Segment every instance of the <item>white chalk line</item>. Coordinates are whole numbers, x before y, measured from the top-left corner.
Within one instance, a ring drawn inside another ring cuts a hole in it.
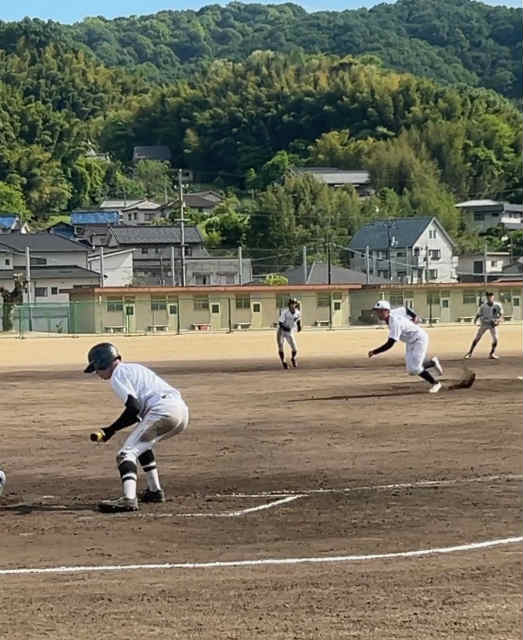
[[[0,569],[0,575],[54,574],[65,573],[98,572],[106,572],[140,570],[198,569],[247,567],[254,566],[287,565],[330,563],[357,562],[387,559],[409,558],[476,550],[523,542],[523,536],[513,537],[446,547],[408,551],[376,554],[291,558],[281,558],[246,560],[205,562],[197,563],[164,563],[120,565],[65,566],[59,567],[33,568]]]
[[[289,496],[279,500],[254,507],[244,509],[235,511],[231,511],[214,513],[178,513],[174,514],[170,513],[161,513],[157,514],[151,513],[139,514],[143,517],[154,517],[158,518],[175,517],[213,517],[217,518],[222,517],[238,517],[250,513],[272,508],[298,499],[306,496],[298,494],[297,495]]]
[[[246,498],[258,498],[289,496],[295,495],[306,496],[317,494],[346,493],[361,491],[379,491],[399,489],[429,488],[440,486],[451,486],[460,484],[502,481],[519,481],[523,480],[523,475],[513,474],[482,476],[470,478],[463,478],[444,480],[425,480],[408,483],[398,483],[378,485],[369,485],[341,488],[325,488],[315,489],[287,490],[259,492],[254,494],[244,493],[218,494],[214,497],[227,498],[225,497]]]

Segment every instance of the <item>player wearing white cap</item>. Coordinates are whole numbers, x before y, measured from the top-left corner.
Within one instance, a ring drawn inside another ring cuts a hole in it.
[[[429,370],[434,367],[440,376],[443,372],[438,358],[426,359],[428,344],[428,334],[416,324],[416,314],[411,310],[403,307],[392,310],[388,301],[380,299],[373,307],[379,319],[385,322],[389,329],[389,337],[387,342],[381,346],[368,352],[369,358],[389,350],[399,340],[405,343],[406,347],[406,355],[405,353],[407,372],[411,375],[418,375],[423,379],[431,384],[430,393],[437,393],[442,387],[441,383],[433,377]]]
[[[301,330],[301,313],[299,307],[299,301],[295,298],[289,298],[287,308],[283,309],[279,317],[278,327],[276,337],[279,357],[284,369],[288,369],[288,365],[285,359],[284,348],[285,340],[291,348],[291,362],[293,367],[297,367],[296,356],[297,358],[297,346],[294,333],[296,328],[299,333]]]

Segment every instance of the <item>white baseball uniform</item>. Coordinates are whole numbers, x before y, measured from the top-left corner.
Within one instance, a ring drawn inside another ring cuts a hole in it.
[[[283,351],[285,341],[287,341],[293,351],[297,351],[296,341],[294,336],[297,324],[301,319],[301,311],[296,308],[293,313],[288,307],[282,310],[279,319],[279,324],[277,332],[277,342],[279,351]],[[284,330],[280,325],[280,323],[286,328]]]
[[[503,309],[501,304],[497,302],[493,302],[493,305],[486,302],[479,306],[476,316],[476,320],[479,319],[480,323],[477,333],[475,337],[475,341],[479,341],[480,339],[486,331],[490,331],[493,341],[497,343],[498,335],[498,331],[496,323],[503,317]]]
[[[161,440],[171,437],[181,432],[187,427],[189,419],[188,409],[179,391],[170,385],[155,373],[143,365],[130,363],[120,363],[115,369],[111,377],[111,385],[117,396],[125,403],[129,395],[134,396],[138,401],[140,409],[139,415],[140,421],[127,438],[121,448],[118,455],[122,458],[128,457],[136,459],[143,453],[151,448]]]
[[[407,372],[411,375],[419,375],[424,369],[423,364],[425,360],[428,346],[428,334],[419,326],[410,319],[404,307],[391,310],[387,321],[389,329],[389,338],[404,342],[406,346],[406,352],[405,356]]]

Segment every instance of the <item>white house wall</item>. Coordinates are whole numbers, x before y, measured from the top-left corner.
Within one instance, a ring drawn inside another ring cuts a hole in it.
[[[104,279],[104,286],[127,286],[131,284],[133,280],[133,252],[127,252],[110,255],[104,255],[104,273],[106,277]],[[93,271],[100,273],[101,269],[100,258],[98,257],[89,259],[89,268]]]

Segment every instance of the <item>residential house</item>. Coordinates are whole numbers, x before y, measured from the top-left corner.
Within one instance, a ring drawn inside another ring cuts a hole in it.
[[[501,280],[504,281],[519,281],[523,280],[523,257],[519,257],[516,261],[509,265],[503,268],[503,273],[497,281]]]
[[[504,270],[512,264],[511,256],[509,252],[487,252],[485,253],[480,253],[463,255],[459,257],[457,274],[460,282],[482,282],[486,281],[490,282],[499,278],[504,274]]]
[[[78,210],[71,213],[71,224],[73,228],[74,238],[92,247],[106,246],[109,238],[109,229],[113,226],[121,224],[120,212],[116,210]]]
[[[203,191],[184,194],[184,202],[187,209],[193,209],[202,212],[211,212],[223,199],[220,195],[212,191]],[[179,206],[179,203],[175,203],[174,207]]]
[[[195,257],[187,258],[186,263],[186,282],[187,286],[196,285],[225,285],[244,284],[252,281],[253,277],[252,262],[250,258],[242,258],[240,267],[240,262],[238,258],[226,257],[210,257]]]
[[[151,160],[163,162],[170,162],[171,158],[171,152],[168,146],[164,145],[153,145],[151,146],[135,146],[133,150],[133,162],[138,162],[142,160]]]
[[[433,282],[452,282],[457,280],[456,269],[458,259],[454,255],[455,244],[438,220],[432,217],[410,217],[376,221],[362,227],[354,236],[350,244],[352,252],[351,267],[362,272],[369,270],[370,274],[395,282],[414,283]]]
[[[89,268],[100,275],[100,286],[130,286],[133,282],[133,261],[134,249],[128,249],[106,250],[99,248],[89,254],[88,259]],[[103,285],[102,282],[102,272],[103,274]]]
[[[181,282],[181,234],[179,226],[129,226],[123,225],[111,228],[108,249],[134,249],[133,268],[135,281],[145,284],[167,284],[173,282],[172,263],[173,256],[175,262],[174,273],[175,282]],[[193,226],[186,226],[184,236],[186,257],[208,257],[208,253],[203,246],[203,238],[197,228]]]
[[[152,224],[163,219],[168,219],[171,213],[173,208],[171,204],[162,204],[146,199],[136,199],[132,200],[106,200],[101,203],[99,209],[103,211],[117,211],[120,217],[121,222],[130,225],[134,224],[139,225],[143,225]]]
[[[310,265],[302,265],[286,270],[282,275],[286,277],[289,285],[300,284],[378,284],[389,282],[385,279],[371,274],[370,273],[368,283],[366,273],[349,269],[335,265],[331,265],[329,279],[329,264],[315,261]]]
[[[24,234],[18,233],[6,234],[0,237],[0,285],[8,289],[13,286],[15,274],[27,274],[27,258],[26,249],[29,249],[31,285],[25,299],[36,303],[43,302],[68,302],[68,290],[77,287],[97,285],[100,275],[88,269],[88,247],[78,242],[72,241],[55,234],[41,232]]]
[[[301,167],[292,169],[298,175],[303,174],[312,175],[315,179],[332,187],[337,188],[347,186],[353,186],[360,196],[367,196],[372,194],[373,190],[371,186],[370,175],[368,171],[361,169],[347,170],[330,167]]]
[[[30,231],[29,227],[27,223],[23,222],[18,214],[14,213],[8,213],[0,212],[0,233],[9,233],[15,231],[22,233],[27,233]]]
[[[75,231],[73,225],[65,221],[61,221],[49,227],[46,230],[48,233],[55,234],[70,240],[75,240]]]
[[[481,199],[462,202],[454,205],[462,211],[462,217],[466,227],[472,231],[482,232],[502,224],[507,230],[523,230],[523,204],[515,204],[487,199]]]

